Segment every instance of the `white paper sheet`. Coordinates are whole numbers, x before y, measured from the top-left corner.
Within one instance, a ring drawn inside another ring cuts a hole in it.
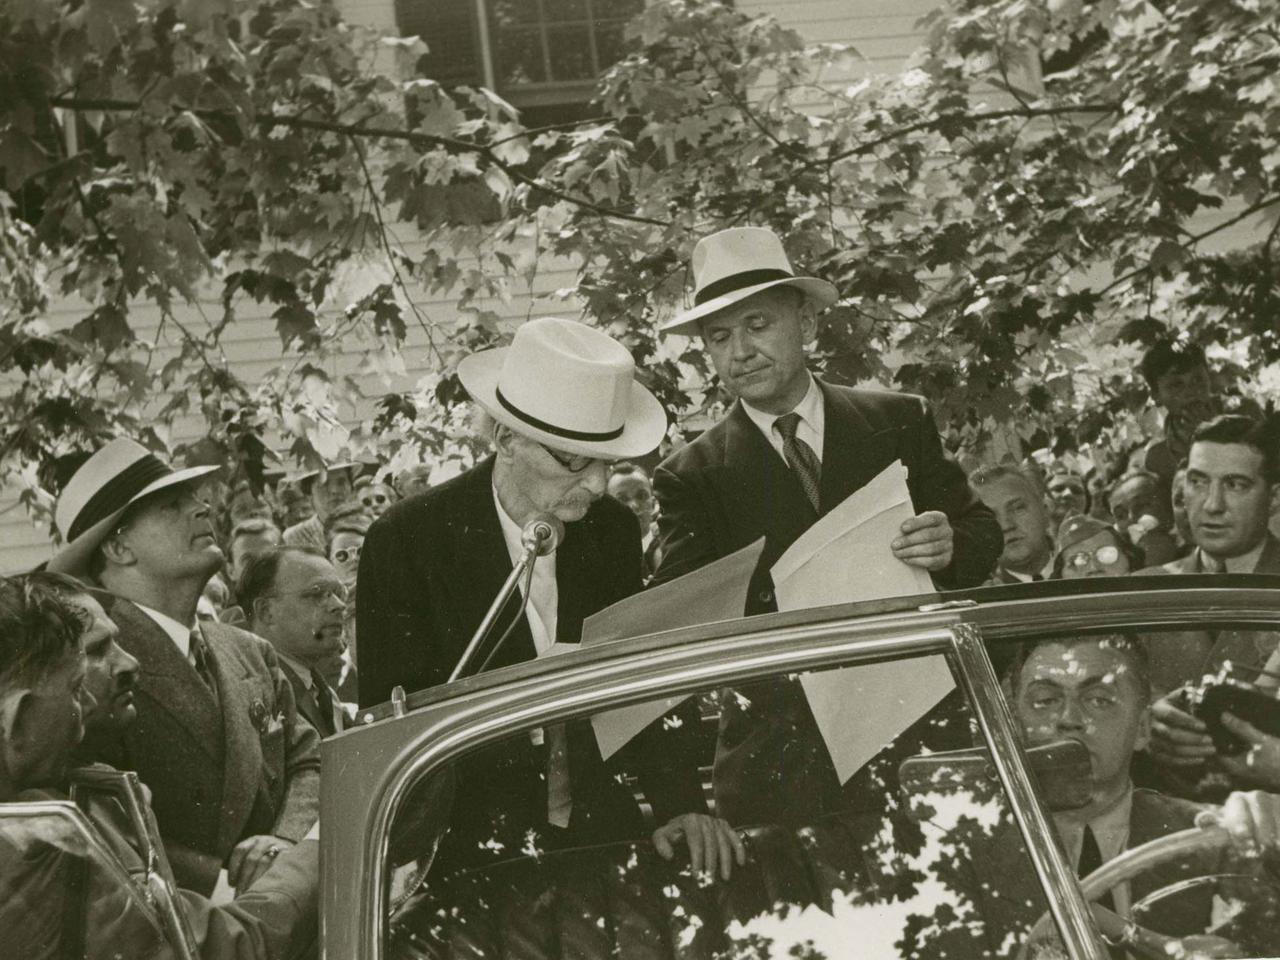
[[[764,546],[762,537],[750,545],[679,578],[627,598],[587,618],[583,626],[582,641],[584,645],[739,618],[743,613],[749,583]],[[592,716],[592,722],[602,757],[607,759],[650,724],[679,705],[687,697],[677,697],[620,708]]]
[[[791,545],[771,569],[779,610],[794,610],[843,603],[935,592],[929,574],[894,557],[889,544],[898,536],[902,522],[916,514],[906,485],[907,471],[897,460],[816,523]],[[955,686],[944,657],[934,656],[803,674],[801,684],[842,784],[888,743],[940,701]]]

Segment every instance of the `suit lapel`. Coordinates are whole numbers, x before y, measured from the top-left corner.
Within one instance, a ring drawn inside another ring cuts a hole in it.
[[[594,591],[590,588],[599,581],[593,572],[600,569],[604,561],[591,525],[581,521],[567,525],[564,541],[556,551],[557,615],[556,642],[579,643],[581,639],[581,624],[587,616],[599,609],[599,605],[593,603]]]
[[[266,703],[246,670],[236,648],[236,643],[218,623],[204,623],[202,629],[211,657],[222,706],[222,729],[225,744],[220,849],[231,846],[238,839],[258,792],[264,781],[262,748],[256,723],[264,727],[274,719],[275,702]]]
[[[1261,574],[1280,574],[1280,540],[1268,533],[1264,547],[1253,572]]]
[[[285,676],[288,680],[293,691],[297,712],[305,718],[323,737],[329,732],[333,724],[333,719],[329,718],[328,723],[324,722],[316,696],[292,667],[281,658],[280,667]]]
[[[195,741],[214,764],[222,761],[221,724],[219,703],[194,668],[182,655],[170,636],[145,613],[130,601],[112,597],[108,605],[109,615],[120,629],[118,643],[140,661],[136,694],[148,698],[156,709],[164,712]]]
[[[737,549],[765,533],[774,551],[767,549],[765,559],[770,563],[814,521],[813,510],[796,476],[737,401],[725,421],[725,469],[717,472],[712,482],[721,487],[721,500],[744,521],[757,517],[760,530],[749,529],[746,523],[733,525],[736,531],[741,526],[742,540],[730,548]]]
[[[455,554],[459,559],[457,575],[466,579],[465,589],[458,594],[469,601],[471,607],[457,622],[478,625],[513,569],[497,513],[492,484],[494,459],[492,455],[472,472],[474,482],[469,485],[467,503],[459,512],[459,523],[450,528],[456,532]],[[534,645],[526,616],[521,614],[520,619],[486,669],[493,669],[533,659]],[[468,672],[474,673],[492,650],[495,643],[507,629],[519,608],[520,599],[518,589],[501,612],[490,635],[480,649]],[[465,630],[461,643],[465,646],[474,630]],[[461,646],[454,657],[461,657]]]
[[[819,379],[825,403],[825,414],[821,487],[821,510],[825,514],[880,473],[896,457],[896,431],[892,429],[876,431],[846,393],[835,390]]]

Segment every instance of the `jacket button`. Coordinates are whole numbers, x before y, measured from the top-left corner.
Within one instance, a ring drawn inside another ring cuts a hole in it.
[[[770,604],[774,602],[774,590],[765,587],[758,595],[759,602],[763,604]]]

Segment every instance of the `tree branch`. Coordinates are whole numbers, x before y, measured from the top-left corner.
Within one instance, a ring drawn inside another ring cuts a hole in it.
[[[491,145],[471,142],[416,131],[307,119],[298,116],[267,113],[254,115],[254,122],[269,129],[276,126],[333,133],[348,137],[364,137],[400,140],[414,144],[426,144],[458,152],[481,154],[511,177],[537,191],[607,217],[667,228],[668,222],[612,209],[560,190],[522,172],[496,155]],[[133,112],[140,108],[140,102],[111,99],[88,99],[59,97],[48,100],[52,106],[75,110],[95,110],[105,112]],[[190,110],[202,119],[235,119],[230,112],[217,110]]]
[[[1207,230],[1192,236],[1181,246],[1186,247],[1196,244],[1234,225],[1263,210],[1280,203],[1280,195],[1275,195],[1267,199],[1257,202],[1239,214]],[[1133,279],[1152,270],[1152,265],[1148,263],[1115,280],[1099,291],[1099,296],[1104,295]]]
[[[953,113],[945,114],[901,128],[881,137],[819,161],[810,161],[809,165],[824,164],[833,164],[842,160],[867,153],[879,147],[911,135],[940,127],[946,124],[962,121],[981,122],[1018,117],[1031,118],[1045,116],[1056,116],[1077,113],[1110,113],[1119,109],[1119,103],[1095,103],[1060,107],[1023,109],[1015,108],[977,113]]]

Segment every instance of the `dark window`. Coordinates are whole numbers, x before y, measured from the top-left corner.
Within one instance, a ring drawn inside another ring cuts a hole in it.
[[[526,112],[525,122],[578,118],[598,76],[628,52],[623,30],[628,20],[643,9],[644,0],[483,0],[496,91]],[[402,34],[421,36],[430,51],[419,64],[424,75],[448,84],[484,84],[483,32],[480,28],[476,0],[396,0],[397,21]],[[567,105],[579,105],[563,117]]]

